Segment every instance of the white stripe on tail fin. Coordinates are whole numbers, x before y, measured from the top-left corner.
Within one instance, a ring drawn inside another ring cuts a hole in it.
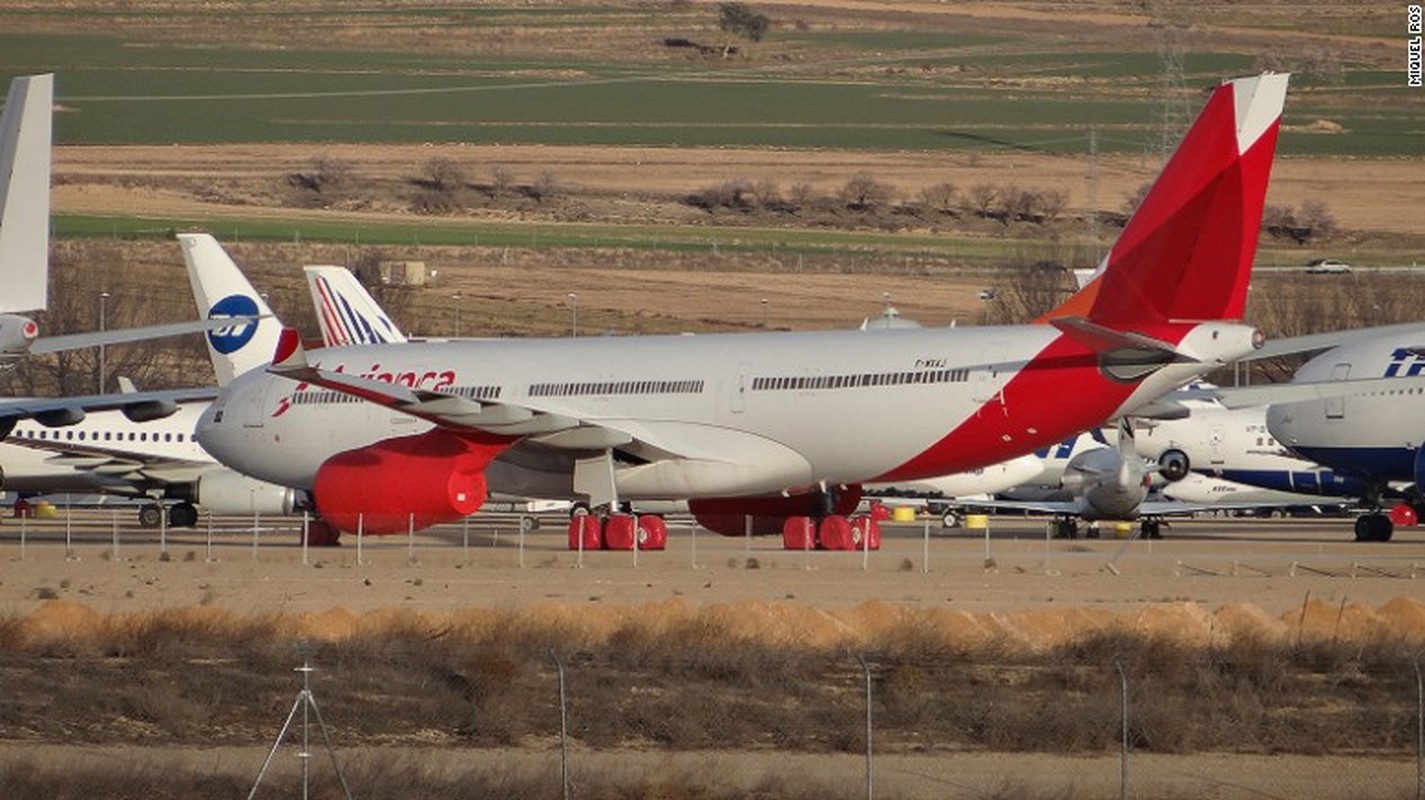
[[[305,271],[320,327],[324,344],[330,346],[406,342],[407,338],[347,268],[335,266],[305,266]]]
[[[16,78],[12,81],[0,121],[0,273],[6,288],[0,300],[0,312],[41,310],[47,307],[53,74]]]
[[[219,386],[225,385],[237,375],[268,364],[275,349],[282,327],[281,322],[273,317],[267,304],[216,240],[209,234],[178,234],[199,313],[210,319],[222,317],[245,316],[266,317],[254,323],[245,321],[209,332],[205,337]]]

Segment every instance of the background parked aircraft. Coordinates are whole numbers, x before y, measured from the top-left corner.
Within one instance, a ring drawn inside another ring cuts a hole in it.
[[[1268,408],[1264,419],[1270,433],[1294,452],[1363,485],[1363,497],[1378,509],[1383,496],[1394,487],[1404,489],[1414,507],[1421,507],[1420,485],[1425,473],[1421,444],[1425,436],[1425,384],[1419,379],[1425,372],[1425,344],[1418,333],[1414,338],[1388,335],[1335,348],[1312,359],[1297,371],[1292,383],[1384,378],[1379,387],[1321,400],[1275,403]],[[1356,519],[1355,536],[1362,541],[1387,541],[1393,536],[1394,522],[1379,510]]]

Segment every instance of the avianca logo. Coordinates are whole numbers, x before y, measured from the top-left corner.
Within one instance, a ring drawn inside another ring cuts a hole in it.
[[[1425,361],[1420,348],[1406,347],[1397,348],[1392,352],[1391,359],[1384,373],[1384,377],[1414,377],[1420,375],[1425,368]]]
[[[372,365],[367,371],[357,374],[361,378],[416,389],[425,389],[437,391],[453,386],[456,381],[456,374],[453,370],[416,372],[412,371],[402,372],[382,371],[380,363]],[[309,390],[312,385],[304,380],[298,384],[293,393],[280,398],[276,409],[270,417],[274,418],[279,417],[286,413],[294,403],[293,397]],[[339,365],[331,371],[337,373],[345,373],[345,365]],[[320,363],[311,365],[320,369]]]

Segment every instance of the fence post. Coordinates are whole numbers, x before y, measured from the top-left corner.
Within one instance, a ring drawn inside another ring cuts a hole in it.
[[[567,712],[564,666],[552,648],[549,652],[550,657],[556,666],[558,679],[560,723],[561,761],[561,774],[562,796],[564,800],[568,800],[570,796],[570,786],[568,772]]]
[[[1415,660],[1413,667],[1416,679],[1417,701],[1417,773],[1416,800],[1425,800],[1425,682],[1422,682],[1422,674],[1419,660]]]
[[[1120,776],[1120,800],[1126,800],[1128,781],[1129,723],[1129,707],[1128,682],[1126,674],[1120,661],[1115,660],[1115,668],[1120,678],[1121,686],[1121,724],[1122,730]]]
[[[873,800],[873,737],[872,680],[869,665],[865,658],[859,653],[856,656],[862,667],[865,681],[866,733],[865,737],[866,745],[865,782],[867,800]]]

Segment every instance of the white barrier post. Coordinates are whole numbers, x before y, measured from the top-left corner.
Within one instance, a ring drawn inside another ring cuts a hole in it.
[[[117,513],[111,514],[111,529],[113,556],[115,561],[121,561],[119,534],[117,518]]]
[[[408,514],[408,564],[413,566],[416,562],[414,551],[414,516],[412,512]]]
[[[923,534],[923,554],[922,573],[925,574],[929,572],[929,554],[930,524],[929,519],[924,519]]]
[[[75,561],[79,560],[73,551],[72,546],[72,524],[70,512],[70,507],[66,504],[65,531],[65,536],[66,552],[65,561]]]
[[[364,522],[364,512],[358,514],[357,543],[357,562],[358,566],[364,565],[363,558],[363,544]]]

